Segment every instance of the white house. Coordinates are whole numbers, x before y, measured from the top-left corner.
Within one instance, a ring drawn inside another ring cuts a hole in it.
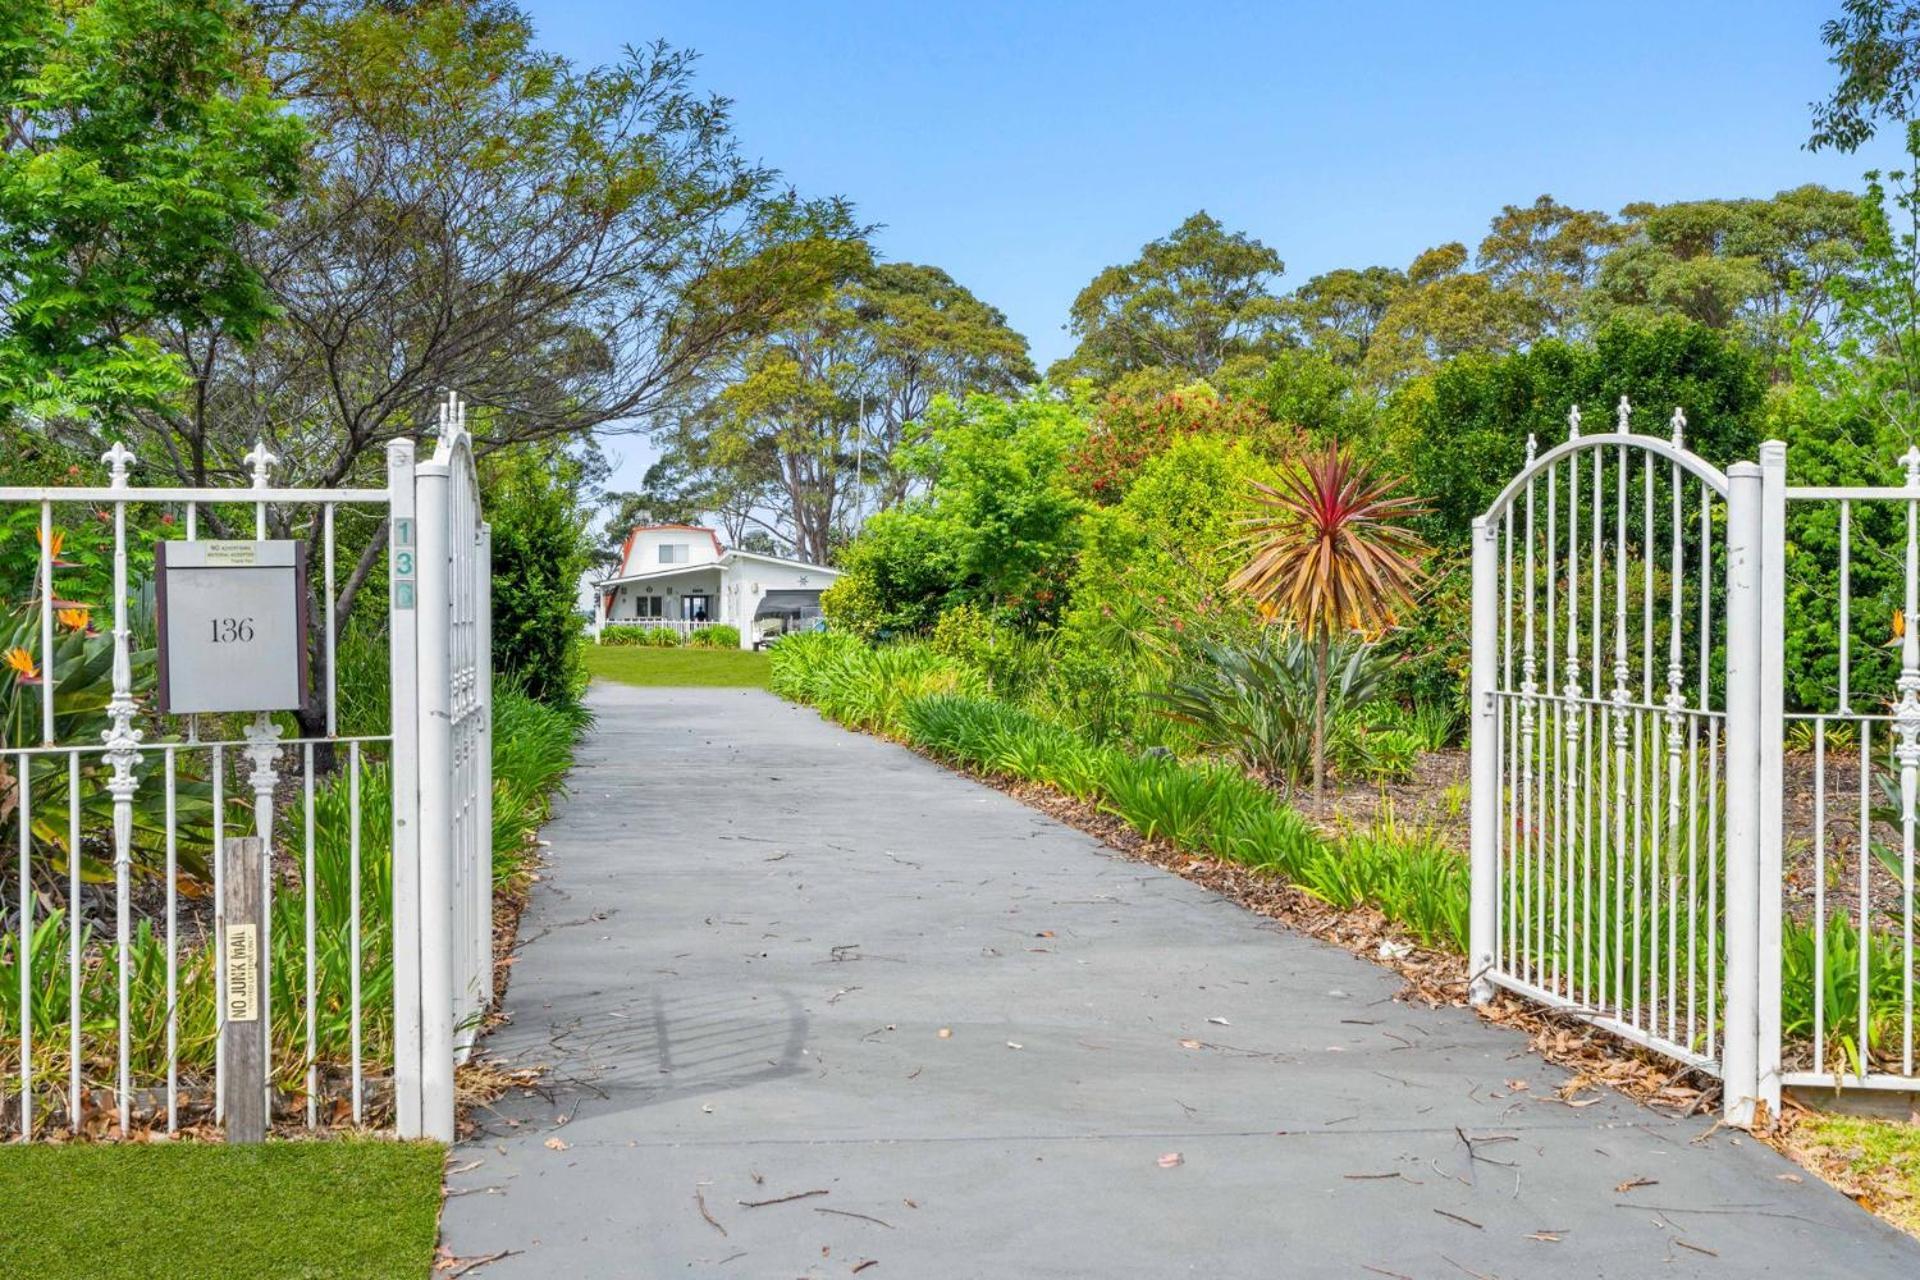
[[[792,559],[724,547],[714,529],[680,524],[643,524],[634,527],[624,541],[616,572],[595,584],[595,638],[606,625],[670,628],[684,635],[704,625],[725,624],[739,628],[742,648],[751,648],[771,635],[813,624],[819,617],[819,594],[840,575],[837,570]]]

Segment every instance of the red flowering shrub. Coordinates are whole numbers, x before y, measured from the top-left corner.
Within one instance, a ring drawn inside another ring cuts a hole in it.
[[[1294,451],[1298,438],[1295,429],[1277,422],[1260,406],[1249,401],[1220,398],[1201,388],[1150,398],[1109,397],[1098,409],[1092,429],[1067,458],[1068,483],[1078,494],[1103,506],[1118,502],[1146,464],[1184,436],[1211,435],[1247,441],[1254,453],[1276,460]]]

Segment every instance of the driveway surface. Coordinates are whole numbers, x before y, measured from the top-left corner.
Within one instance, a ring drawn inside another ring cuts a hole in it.
[[[1528,1054],[1522,1038],[1459,1011],[1397,1004],[1394,974],[1285,929],[891,745],[839,729],[757,690],[645,689],[596,683],[590,699],[599,719],[549,831],[552,863],[527,916],[494,1056],[551,1071],[550,1089],[507,1097],[454,1156],[443,1238],[463,1258],[515,1251],[474,1271],[475,1280],[706,1276],[911,1278],[1208,1277],[1920,1277],[1920,1247],[1760,1145],[1612,1097],[1579,1109],[1551,1098],[1566,1074]]]

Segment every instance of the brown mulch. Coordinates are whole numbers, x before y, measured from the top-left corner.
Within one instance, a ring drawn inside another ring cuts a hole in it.
[[[1330,777],[1327,798],[1329,807],[1351,826],[1368,827],[1387,817],[1397,825],[1435,834],[1450,846],[1465,854],[1469,841],[1469,752],[1456,748],[1421,754],[1415,765],[1414,777],[1406,781],[1379,783]]]

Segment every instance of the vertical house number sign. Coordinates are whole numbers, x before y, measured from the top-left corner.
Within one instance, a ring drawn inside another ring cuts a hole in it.
[[[394,551],[392,566],[393,608],[409,610],[415,608],[415,570],[414,519],[402,517],[394,521]]]
[[[298,541],[169,541],[156,544],[158,689],[161,711],[172,714],[298,710],[305,705],[307,684],[306,547]]]

